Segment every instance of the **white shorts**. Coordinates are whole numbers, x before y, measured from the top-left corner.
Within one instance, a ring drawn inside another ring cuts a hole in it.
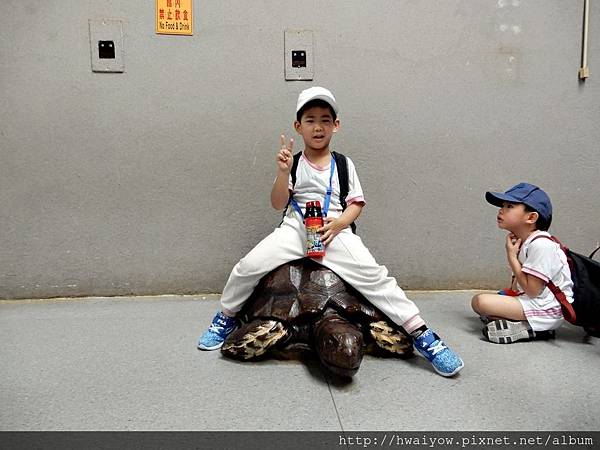
[[[516,298],[521,302],[527,320],[534,331],[543,331],[555,329],[560,327],[564,321],[561,307],[556,298],[547,296],[531,298],[526,295],[523,295]]]

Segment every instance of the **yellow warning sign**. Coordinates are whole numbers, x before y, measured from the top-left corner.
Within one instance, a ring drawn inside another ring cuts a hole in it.
[[[192,8],[193,0],[156,0],[156,34],[193,35],[193,19]]]

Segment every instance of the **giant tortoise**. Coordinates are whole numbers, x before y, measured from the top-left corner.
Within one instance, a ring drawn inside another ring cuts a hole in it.
[[[334,374],[347,378],[352,377],[358,370],[365,352],[385,356],[410,357],[413,353],[412,340],[407,336],[402,328],[396,325],[335,273],[310,259],[304,258],[281,266],[264,276],[244,306],[237,316],[242,325],[226,339],[221,350],[225,356],[240,360],[253,360],[279,354],[299,345],[307,345],[316,352],[322,365]]]

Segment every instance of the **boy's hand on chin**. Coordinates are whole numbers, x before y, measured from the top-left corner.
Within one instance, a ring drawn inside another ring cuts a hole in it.
[[[508,255],[510,258],[510,256],[517,257],[521,244],[521,239],[517,238],[513,233],[509,233],[506,238],[505,248]]]

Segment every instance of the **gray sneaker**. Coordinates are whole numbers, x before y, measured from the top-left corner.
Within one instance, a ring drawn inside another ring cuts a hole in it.
[[[554,339],[556,333],[552,330],[537,332],[533,331],[531,327],[527,321],[512,321],[504,319],[500,319],[489,322],[482,330],[484,337],[491,342],[502,344],[508,344],[519,341]]]

